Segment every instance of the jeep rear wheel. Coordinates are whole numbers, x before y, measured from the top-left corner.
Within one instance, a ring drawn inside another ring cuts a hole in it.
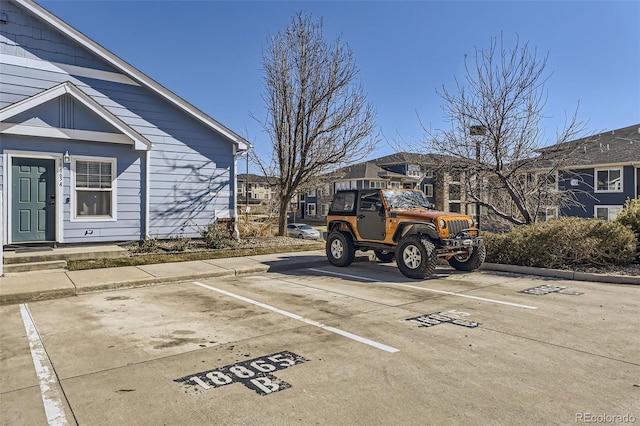
[[[437,255],[434,244],[426,237],[418,235],[406,235],[400,242],[396,250],[396,259],[398,267],[404,276],[409,278],[418,279],[423,279],[432,275],[435,270],[437,262]]]
[[[378,260],[383,263],[387,263],[392,262],[395,258],[395,254],[393,251],[383,250],[375,250],[374,252]]]
[[[478,269],[482,264],[485,260],[486,256],[486,249],[482,241],[478,246],[468,249],[471,251],[466,253],[468,254],[455,255],[451,258],[448,261],[451,266],[457,270],[464,271],[472,271]]]
[[[340,267],[345,267],[350,265],[355,259],[355,247],[351,235],[344,232],[332,232],[327,236],[326,249],[327,258],[332,265]]]

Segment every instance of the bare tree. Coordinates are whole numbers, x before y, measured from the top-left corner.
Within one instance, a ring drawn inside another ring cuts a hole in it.
[[[314,176],[322,175],[342,165],[361,160],[372,150],[376,142],[372,135],[375,115],[358,81],[359,72],[354,63],[352,52],[339,38],[332,44],[328,44],[323,37],[322,21],[302,13],[297,13],[286,30],[270,38],[268,48],[263,52],[264,80],[265,89],[263,95],[269,117],[262,125],[269,135],[273,149],[270,161],[256,159],[265,175],[275,176],[279,206],[279,234],[284,235],[287,211],[291,199],[298,189],[308,186]]]
[[[456,79],[455,92],[444,88],[436,93],[444,100],[443,111],[452,128],[432,132],[425,128],[430,151],[446,155],[446,168],[464,167],[464,185],[468,201],[482,206],[494,216],[516,225],[534,223],[546,207],[567,205],[576,201],[570,192],[557,190],[556,177],[563,164],[570,156],[574,146],[563,143],[571,140],[584,130],[584,124],[577,121],[577,107],[572,116],[565,118],[564,129],[557,133],[552,146],[546,148],[542,157],[539,151],[548,144],[541,123],[547,98],[545,86],[551,75],[545,73],[547,56],[539,58],[536,51],[525,44],[521,47],[517,41],[512,49],[506,48],[502,38],[493,38],[488,49],[475,49],[475,61],[468,62],[465,54],[465,79],[461,82]]]

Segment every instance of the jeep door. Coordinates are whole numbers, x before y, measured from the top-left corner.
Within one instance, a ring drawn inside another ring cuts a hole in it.
[[[385,239],[386,235],[385,222],[385,215],[381,200],[379,191],[363,191],[359,193],[357,220],[357,231],[361,239],[381,241]]]

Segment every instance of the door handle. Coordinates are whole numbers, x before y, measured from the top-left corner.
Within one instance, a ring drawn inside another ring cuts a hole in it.
[[[51,202],[50,200],[50,205],[55,205],[55,198],[56,198],[55,194],[56,193],[50,195]]]
[[[361,214],[357,216],[358,221],[359,220],[364,218],[365,216],[362,214]]]

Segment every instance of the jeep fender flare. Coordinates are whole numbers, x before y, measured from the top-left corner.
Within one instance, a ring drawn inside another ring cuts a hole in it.
[[[350,233],[353,238],[355,239],[355,234],[352,228],[350,223],[348,221],[336,220],[337,221],[332,221],[328,224],[327,229],[329,234],[330,233],[336,231],[342,231]]]
[[[427,222],[413,222],[409,223],[400,224],[397,229],[392,239],[396,242],[400,241],[405,235],[412,234],[422,234],[427,236],[433,240],[436,241],[440,239],[439,235],[434,224]]]

